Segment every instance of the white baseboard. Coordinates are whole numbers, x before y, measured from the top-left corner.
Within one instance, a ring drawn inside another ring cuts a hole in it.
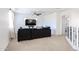
[[[6,46],[3,51],[5,51],[8,46],[10,41],[8,41],[8,44],[7,42]]]

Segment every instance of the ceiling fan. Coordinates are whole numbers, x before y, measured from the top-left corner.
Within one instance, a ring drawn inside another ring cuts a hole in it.
[[[41,13],[34,12],[34,15],[39,16],[43,14]]]

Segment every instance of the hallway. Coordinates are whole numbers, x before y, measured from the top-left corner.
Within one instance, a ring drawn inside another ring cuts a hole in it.
[[[64,36],[52,36],[50,37],[42,38],[31,40],[29,40],[18,42],[14,39],[12,40],[11,41],[8,46],[6,50],[7,51],[74,51],[74,49],[72,49],[72,48],[67,41],[66,41]]]

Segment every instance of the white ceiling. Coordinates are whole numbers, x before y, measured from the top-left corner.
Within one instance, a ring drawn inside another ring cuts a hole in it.
[[[14,8],[16,9],[12,9],[15,13],[28,14],[33,14],[35,11],[37,13],[48,14],[59,11],[65,10],[65,8]]]

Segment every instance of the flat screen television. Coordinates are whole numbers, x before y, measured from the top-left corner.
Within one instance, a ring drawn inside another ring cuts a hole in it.
[[[25,25],[36,25],[36,20],[34,19],[26,19],[25,21]]]

